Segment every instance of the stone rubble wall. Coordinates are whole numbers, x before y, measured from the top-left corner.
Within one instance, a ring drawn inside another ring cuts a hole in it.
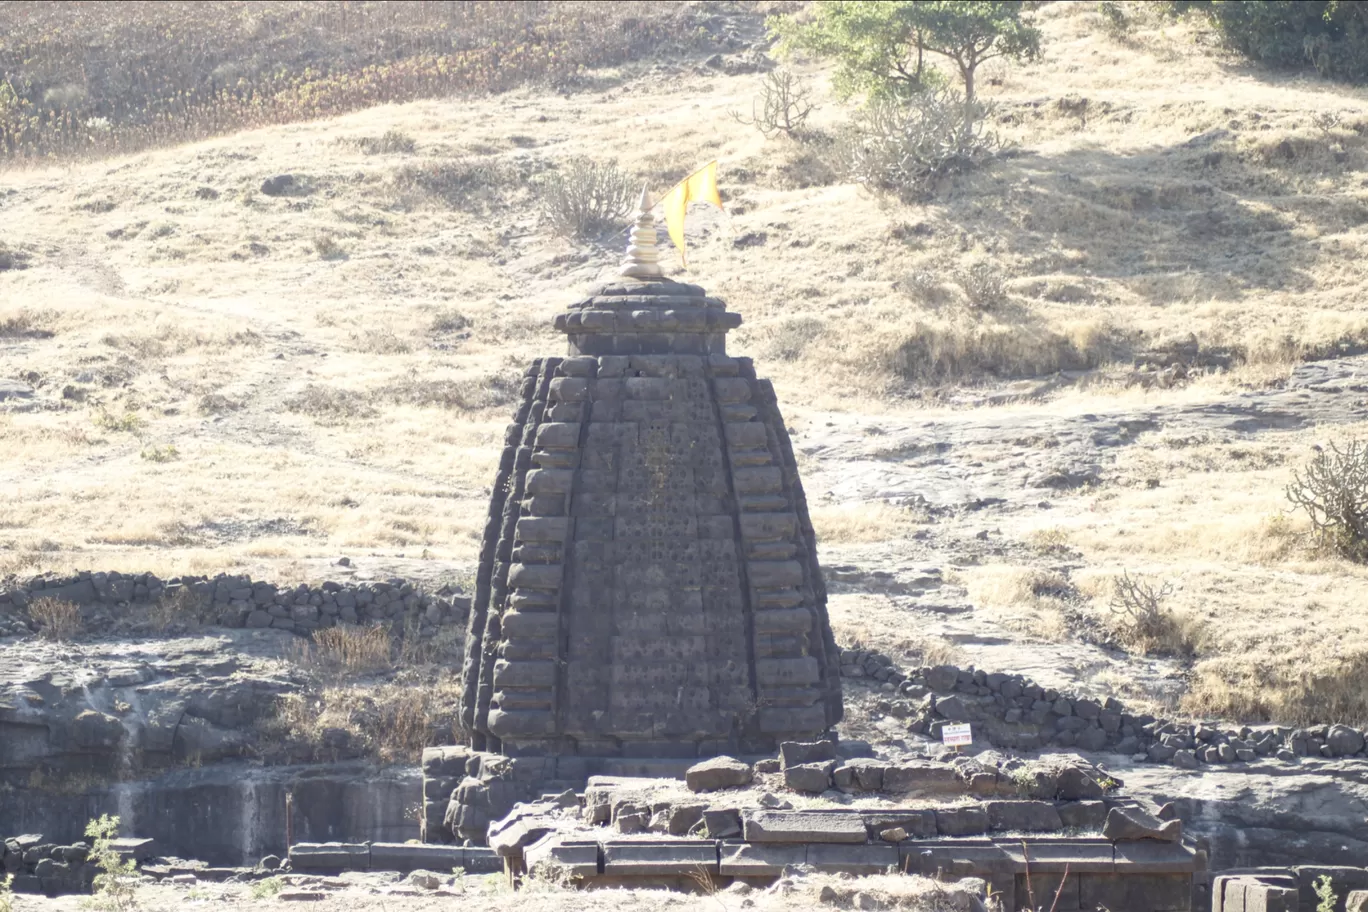
[[[862,649],[842,649],[841,676],[866,681],[888,694],[875,705],[880,712],[907,719],[910,732],[939,737],[944,724],[971,722],[976,743],[1021,750],[1059,747],[1127,754],[1153,762],[1194,769],[1201,764],[1229,764],[1273,757],[1289,762],[1305,756],[1334,758],[1364,756],[1368,738],[1363,731],[1341,724],[1304,727],[1177,721],[1129,711],[1113,697],[1098,701],[1040,686],[1025,677],[946,665],[903,669],[881,652]]]
[[[8,837],[0,842],[0,878],[7,874],[12,877],[11,888],[18,893],[45,893],[52,896],[61,893],[88,893],[99,870],[94,863],[88,861],[90,846],[84,843],[59,845],[43,842],[43,837],[34,835]]]
[[[28,608],[39,599],[52,598],[80,606],[85,633],[119,633],[138,608],[177,600],[188,621],[208,622],[231,628],[277,628],[305,635],[315,630],[346,624],[393,624],[407,636],[434,637],[446,630],[459,639],[463,632],[471,601],[446,587],[430,593],[403,579],[280,586],[244,575],[186,576],[162,579],[151,573],[82,572],[69,576],[38,576],[25,581],[0,580],[0,638],[30,635],[41,627]]]

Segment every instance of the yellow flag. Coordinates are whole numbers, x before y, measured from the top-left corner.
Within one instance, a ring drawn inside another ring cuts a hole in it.
[[[722,205],[717,185],[717,161],[712,161],[683,180],[667,193],[662,201],[668,234],[681,256],[681,261],[685,262],[685,248],[684,225],[686,211],[691,202],[707,202],[721,209]]]

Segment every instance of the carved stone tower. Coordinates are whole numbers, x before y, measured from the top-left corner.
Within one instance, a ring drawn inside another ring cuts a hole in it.
[[[540,358],[529,367],[493,487],[468,635],[461,712],[474,749],[512,756],[679,758],[772,751],[779,741],[821,736],[842,718],[838,652],[827,620],[826,595],[805,499],[786,429],[769,382],[757,378],[750,360],[726,355],[725,335],[742,321],[699,287],[662,278],[645,194],[619,279],[599,288],[554,321],[569,340],[569,356]]]

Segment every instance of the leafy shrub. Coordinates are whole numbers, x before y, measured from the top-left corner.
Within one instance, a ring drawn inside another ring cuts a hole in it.
[[[70,640],[81,628],[82,618],[79,606],[67,601],[49,597],[37,599],[29,605],[29,616],[40,625],[39,634],[45,638],[60,641]]]
[[[538,188],[539,200],[544,216],[554,232],[562,236],[583,240],[596,239],[608,232],[622,228],[640,189],[633,177],[618,168],[615,162],[599,163],[586,158],[575,158],[566,163],[563,168],[543,179]]]
[[[998,135],[987,128],[987,109],[978,103],[968,104],[953,90],[941,89],[923,93],[906,102],[876,99],[855,115],[836,147],[838,169],[849,179],[877,191],[893,193],[905,201],[926,199],[943,177],[974,168],[1003,147]]]
[[[177,447],[171,444],[161,446],[152,446],[142,450],[139,457],[144,460],[159,463],[163,463],[177,460],[180,454]]]
[[[1368,4],[1335,0],[1225,0],[1200,5],[1228,47],[1263,65],[1281,69],[1299,69],[1311,65],[1322,77],[1352,82],[1368,81]]]
[[[765,76],[759,95],[753,100],[751,115],[748,120],[738,111],[730,111],[732,118],[743,125],[754,125],[766,138],[781,132],[791,137],[801,134],[807,119],[814,107],[810,100],[810,90],[788,68],[774,69]]]
[[[1294,471],[1293,479],[1286,489],[1286,497],[1309,516],[1315,535],[1322,545],[1350,560],[1361,563],[1368,562],[1368,444],[1355,440],[1342,445],[1330,442],[1328,449],[1319,447],[1314,458],[1300,471]]]
[[[124,859],[112,845],[113,840],[117,838],[120,818],[103,815],[96,820],[89,821],[84,835],[93,842],[88,859],[95,864],[101,872],[94,879],[91,906],[104,912],[128,912],[135,907],[135,893],[139,877],[134,858]]]
[[[253,900],[263,900],[275,897],[283,890],[286,884],[282,876],[276,875],[252,883],[250,893]]]
[[[128,411],[121,415],[115,415],[102,408],[96,412],[92,420],[95,425],[103,431],[138,434],[146,423],[136,412]]]

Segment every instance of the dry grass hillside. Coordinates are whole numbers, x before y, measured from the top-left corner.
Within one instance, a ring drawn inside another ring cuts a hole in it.
[[[768,140],[728,115],[749,108],[760,78],[676,59],[597,70],[576,90],[518,89],[501,95],[378,106],[326,120],[278,125],[120,158],[0,171],[0,378],[34,387],[34,396],[0,401],[0,574],[97,567],[199,572],[240,567],[283,578],[312,575],[341,554],[461,575],[473,566],[485,500],[517,376],[531,357],[559,350],[551,316],[615,267],[622,240],[580,246],[551,236],[536,205],[535,181],[578,155],[614,161],[661,192],[702,161],[719,158],[725,216],[700,209],[690,222],[690,266],[674,276],[706,285],[746,318],[732,345],[773,379],[802,449],[836,425],[933,421],[960,413],[965,389],[1058,375],[1070,382],[1029,408],[1075,415],[1147,403],[1193,403],[1278,384],[1297,361],[1368,349],[1368,92],[1250,70],[1214,52],[1198,25],[1139,12],[1127,34],[1109,35],[1091,3],[1051,3],[1036,12],[1046,43],[1038,64],[993,64],[980,85],[1013,152],[916,206],[882,199],[835,177],[818,141]],[[1053,496],[1055,510],[990,520],[1010,546],[951,571],[980,611],[1028,637],[1073,637],[1077,611],[1105,622],[1109,582],[1124,568],[1170,582],[1196,648],[1188,709],[1314,718],[1315,702],[1295,695],[1308,663],[1331,678],[1368,655],[1356,607],[1365,571],[1308,547],[1280,492],[1321,432],[1300,429],[1247,439],[1143,437],[1093,488]],[[928,519],[880,501],[812,494],[827,562],[920,553]],[[848,116],[817,65],[799,63],[820,102],[812,123],[829,134]],[[1036,574],[1068,572],[1071,601],[1062,603]],[[288,172],[297,183],[286,196],[263,195],[262,180]],[[860,600],[837,611],[839,623],[866,614]]]

